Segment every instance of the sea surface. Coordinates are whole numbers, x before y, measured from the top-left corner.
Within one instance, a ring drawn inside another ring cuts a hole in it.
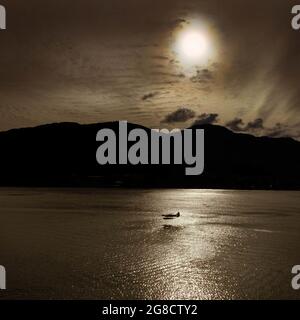
[[[291,286],[292,275],[291,270],[294,265],[300,265],[300,192],[263,191],[188,190],[168,189],[150,190],[118,189],[37,189],[1,188],[0,193],[0,265],[5,266],[7,274],[7,290],[0,291],[0,298],[21,299],[275,299],[300,298],[300,291],[293,290]],[[181,217],[174,219],[163,219],[162,215],[175,213],[181,211]]]

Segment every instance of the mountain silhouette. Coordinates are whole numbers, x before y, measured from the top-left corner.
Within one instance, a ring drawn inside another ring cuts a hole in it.
[[[114,186],[135,187],[218,188],[251,189],[300,189],[300,142],[289,138],[256,137],[248,134],[240,133],[235,133],[222,126],[211,125],[194,126],[190,129],[205,129],[205,166],[204,173],[199,176],[185,176],[185,165],[108,165],[100,166],[96,161],[96,151],[100,144],[96,139],[96,135],[99,130],[105,128],[111,128],[118,137],[119,122],[110,122],[87,125],[82,125],[75,123],[61,123],[44,125],[32,128],[15,129],[0,133],[0,146],[1,150],[0,165],[0,185],[5,186],[54,186],[77,187],[81,186],[92,187]],[[128,131],[135,128],[142,128],[150,132],[150,129],[137,125],[128,123]]]

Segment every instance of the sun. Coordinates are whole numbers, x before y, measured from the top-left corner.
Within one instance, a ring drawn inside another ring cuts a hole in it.
[[[185,32],[180,36],[180,37],[178,41],[179,52],[180,54],[188,59],[197,61],[201,59],[205,54],[206,56],[207,47],[208,45],[206,37],[200,32],[198,32],[194,30],[190,30]]]
[[[193,22],[195,23],[190,23],[182,28],[176,33],[176,37],[173,49],[180,63],[183,67],[190,68],[197,66],[202,66],[206,65],[215,58],[215,50],[213,42],[213,38],[210,32],[208,27],[202,23],[197,23]]]

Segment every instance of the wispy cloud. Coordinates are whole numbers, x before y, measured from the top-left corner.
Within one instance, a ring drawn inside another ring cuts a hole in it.
[[[150,99],[153,98],[158,95],[158,92],[152,92],[147,94],[146,94],[142,96],[142,100],[145,101]]]

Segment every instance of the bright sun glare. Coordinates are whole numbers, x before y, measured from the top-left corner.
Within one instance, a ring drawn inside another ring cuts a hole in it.
[[[195,31],[185,31],[181,36],[179,40],[179,47],[182,54],[184,55],[189,59],[194,59],[196,60],[200,58],[206,53],[207,47],[207,40],[204,36],[204,35],[199,32]]]
[[[183,67],[189,68],[208,64],[210,60],[214,59],[214,51],[212,38],[206,27],[202,26],[190,24],[181,29],[177,34],[174,49],[179,61]]]

